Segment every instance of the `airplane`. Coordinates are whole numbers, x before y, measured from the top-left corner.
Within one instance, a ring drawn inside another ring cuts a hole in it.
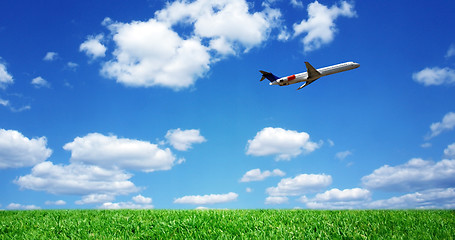
[[[348,62],[330,66],[322,68],[316,69],[308,62],[305,62],[306,68],[307,68],[307,72],[292,75],[285,77],[280,78],[269,72],[264,71],[260,70],[262,77],[260,81],[262,81],[267,78],[270,82],[269,85],[275,85],[284,86],[292,84],[302,82],[306,82],[296,90],[299,90],[305,87],[321,77],[333,74],[358,68],[360,64],[353,62]]]

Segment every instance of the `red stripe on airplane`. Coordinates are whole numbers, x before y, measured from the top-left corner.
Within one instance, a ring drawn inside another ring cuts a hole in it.
[[[288,76],[287,79],[289,81],[293,80],[297,77],[294,75],[290,75],[292,76]]]

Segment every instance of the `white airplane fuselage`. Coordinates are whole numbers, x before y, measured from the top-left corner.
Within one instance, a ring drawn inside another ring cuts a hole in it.
[[[347,63],[343,63],[322,68],[316,69],[316,71],[321,74],[317,74],[314,76],[309,77],[308,71],[306,72],[301,73],[292,75],[285,77],[280,78],[274,81],[269,83],[271,85],[277,85],[284,86],[296,83],[303,82],[307,82],[308,84],[320,78],[321,77],[337,73],[354,69],[359,67],[361,65],[360,64],[353,62],[345,62]]]

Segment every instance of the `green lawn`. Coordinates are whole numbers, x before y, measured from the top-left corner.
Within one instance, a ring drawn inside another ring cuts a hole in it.
[[[34,210],[32,211],[0,211],[0,239],[51,239],[60,238],[85,239],[225,239],[335,239],[455,239],[455,211],[451,210],[344,210],[340,211],[296,210]]]

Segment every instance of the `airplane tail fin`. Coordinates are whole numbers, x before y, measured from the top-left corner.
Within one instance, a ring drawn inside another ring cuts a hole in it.
[[[262,74],[261,80],[259,81],[263,81],[266,77],[270,82],[273,82],[277,80],[278,79],[280,78],[278,77],[273,74],[269,72],[267,72],[260,70],[260,71]]]

